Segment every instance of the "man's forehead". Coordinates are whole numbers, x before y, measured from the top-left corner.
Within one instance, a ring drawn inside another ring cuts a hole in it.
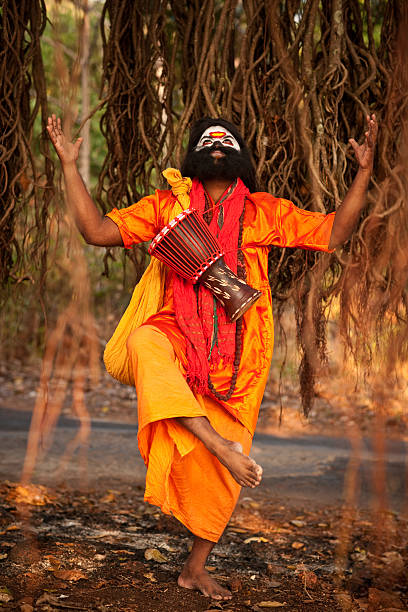
[[[214,125],[207,128],[201,135],[200,140],[204,137],[210,137],[215,139],[218,138],[224,138],[225,136],[229,136],[235,139],[231,133],[230,131],[223,127],[218,125]]]

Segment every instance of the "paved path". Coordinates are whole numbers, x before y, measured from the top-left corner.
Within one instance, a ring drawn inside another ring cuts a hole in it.
[[[251,454],[264,468],[264,478],[259,491],[281,502],[313,507],[317,504],[332,505],[342,502],[345,475],[351,454],[351,447],[348,439],[319,436],[307,436],[290,438],[256,433]],[[115,489],[124,484],[138,486],[144,486],[145,467],[137,449],[137,426],[128,424],[93,420],[87,454],[89,486]],[[19,480],[24,459],[28,431],[31,417],[30,413],[0,408],[0,479]],[[33,481],[52,486],[64,482],[77,488],[80,484],[80,463],[77,451],[62,474],[55,478],[62,454],[78,430],[78,423],[75,419],[60,417],[51,449],[38,464]],[[387,446],[386,467],[388,494],[393,510],[401,510],[404,503],[406,472],[405,468],[407,445],[399,441],[389,441]],[[363,450],[361,454],[360,478],[361,488],[359,502],[362,507],[371,504],[373,477],[379,466],[369,441],[363,439]],[[246,490],[243,495],[252,495],[252,490]]]

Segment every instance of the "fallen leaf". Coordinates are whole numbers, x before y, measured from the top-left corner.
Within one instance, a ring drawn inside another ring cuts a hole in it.
[[[302,573],[302,578],[304,583],[304,587],[313,589],[317,586],[318,580],[317,576],[313,571],[309,570],[304,570]]]
[[[51,566],[50,570],[52,571],[57,570],[61,567],[61,561],[53,555],[49,554],[51,555],[44,555],[44,558],[47,559]]]
[[[21,528],[21,526],[17,525],[11,525],[6,528],[6,531],[11,531],[20,530]]]
[[[235,592],[241,590],[242,588],[242,583],[241,579],[236,577],[231,579],[228,584],[231,590],[231,591]]]
[[[276,588],[280,586],[281,586],[282,583],[278,581],[274,580],[268,580],[266,586],[269,588]]]
[[[2,560],[7,559],[8,555],[7,553],[3,553],[5,554],[0,554],[0,560]]]
[[[295,526],[301,528],[299,527],[303,527],[307,524],[304,521],[300,520],[299,520],[293,519],[295,520],[291,520],[290,523],[291,524]]]
[[[343,611],[346,612],[351,611],[353,607],[352,604],[352,598],[349,593],[344,592],[342,593],[338,593],[334,595],[335,598],[338,603]]]
[[[238,528],[234,527],[230,527],[229,530],[230,531],[236,533],[244,534],[248,532],[248,530],[246,529]]]
[[[39,485],[30,484],[26,485],[19,485],[15,487],[15,489],[10,491],[7,498],[17,503],[21,503],[31,505],[41,506],[52,503],[53,500],[46,487]]]
[[[275,608],[282,607],[286,605],[286,602],[270,601],[263,601],[256,604],[256,605],[263,608]]]
[[[214,566],[207,566],[209,565],[205,566],[205,568],[207,571],[212,572],[216,571],[217,568]]]
[[[54,595],[50,593],[45,592],[35,601],[36,605],[39,605],[45,603],[49,603],[55,605],[57,605],[59,602],[58,598]]]
[[[269,540],[263,537],[251,537],[244,540],[244,544],[249,544],[247,543],[255,542],[268,543],[269,541]]]
[[[147,573],[143,574],[145,578],[147,578],[152,582],[157,582],[157,581],[152,572]]]
[[[9,594],[4,592],[0,592],[0,603],[7,603],[13,600],[13,596]]]
[[[306,545],[302,542],[296,541],[291,544],[292,548],[297,550],[302,548]]]
[[[401,601],[397,595],[393,593],[384,591],[374,588],[369,588],[368,593],[368,601],[370,605],[373,609],[384,608],[396,608],[400,610],[404,609]]]
[[[169,560],[157,549],[151,548],[147,548],[144,553],[144,556],[146,560],[153,560],[159,563],[165,563]]]
[[[118,549],[120,550],[112,550],[111,552],[115,554],[123,554],[132,555],[136,554],[134,552],[123,549]],[[105,558],[106,554],[105,556],[102,556],[102,558]],[[155,550],[153,549],[146,549],[149,550]],[[95,557],[96,559],[96,556]]]
[[[111,503],[116,501],[116,499],[115,495],[111,492],[108,492],[104,497],[99,500],[102,503]]]
[[[88,579],[88,577],[85,573],[80,570],[73,569],[75,570],[59,570],[54,572],[54,576],[59,579],[64,580],[75,582],[81,579]]]

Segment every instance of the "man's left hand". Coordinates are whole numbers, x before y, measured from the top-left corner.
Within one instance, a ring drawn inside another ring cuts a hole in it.
[[[371,118],[367,114],[367,130],[365,133],[365,138],[364,142],[361,146],[352,138],[348,140],[353,149],[360,168],[363,170],[367,170],[371,172],[373,166],[374,152],[378,130],[378,126],[375,114],[371,114]]]

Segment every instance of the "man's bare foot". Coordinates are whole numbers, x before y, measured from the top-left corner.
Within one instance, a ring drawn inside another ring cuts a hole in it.
[[[260,484],[263,470],[253,459],[243,454],[243,449],[241,443],[225,440],[218,445],[214,453],[219,460],[230,472],[234,478],[241,486],[245,486],[253,488]]]
[[[222,587],[210,576],[206,570],[202,568],[195,570],[186,564],[178,578],[178,585],[185,588],[198,590],[207,597],[210,597],[217,600],[231,599],[232,595],[230,591]]]

